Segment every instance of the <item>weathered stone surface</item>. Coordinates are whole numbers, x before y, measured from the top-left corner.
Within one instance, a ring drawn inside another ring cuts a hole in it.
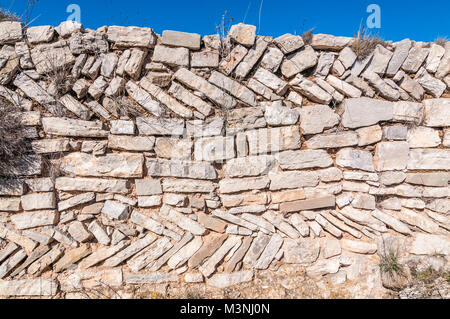
[[[439,146],[441,143],[441,139],[439,135],[439,131],[431,128],[425,127],[416,127],[408,130],[407,141],[410,148],[431,148]]]
[[[404,62],[402,66],[402,68],[405,72],[410,73],[416,73],[419,69],[427,57],[430,51],[430,49],[429,48],[425,48],[418,46],[413,46],[409,52],[408,56]]]
[[[336,204],[335,196],[329,196],[325,197],[313,199],[310,199],[297,201],[284,203],[281,203],[280,208],[280,212],[285,213],[296,212],[309,210],[323,208],[334,208]]]
[[[227,135],[234,135],[242,131],[257,128],[262,128],[266,126],[266,121],[264,117],[264,111],[262,107],[247,107],[233,110],[228,113],[226,127],[226,131]]]
[[[224,90],[240,100],[251,106],[256,106],[256,97],[254,93],[246,87],[242,85],[238,82],[231,79],[218,72],[214,71],[209,78],[209,82]]]
[[[314,265],[307,268],[307,275],[310,277],[318,277],[323,276],[329,274],[334,274],[338,272],[340,267],[340,258],[336,257],[336,258],[324,260],[321,260]]]
[[[270,88],[277,94],[282,95],[287,91],[288,87],[288,83],[282,80],[274,74],[262,68],[258,68],[255,74],[254,73],[254,78],[266,86]]]
[[[213,191],[217,188],[217,184],[209,181],[201,180],[191,180],[177,179],[179,180],[171,179],[164,179],[163,184],[163,192],[182,193],[209,193]]]
[[[47,25],[47,26],[28,27],[26,31],[27,39],[30,44],[35,44],[49,42],[53,39],[55,29],[51,26]]]
[[[210,180],[217,178],[217,173],[214,167],[210,163],[202,162],[183,161],[175,160],[154,159],[146,158],[146,165],[150,176],[173,177],[187,178],[198,179],[205,179]]]
[[[199,97],[193,94],[182,86],[174,82],[172,82],[168,93],[172,94],[174,97],[185,104],[194,108],[201,113],[206,116],[210,115],[213,109],[212,106],[204,101]]]
[[[150,48],[154,46],[156,39],[152,29],[148,28],[131,27],[111,26],[108,28],[107,35],[108,41],[113,42],[116,46],[121,47],[141,47]]]
[[[315,134],[322,133],[324,129],[333,127],[339,123],[339,117],[332,109],[325,105],[314,105],[310,106],[305,106],[300,110],[301,118],[301,127],[303,134]]]
[[[403,223],[394,217],[390,215],[379,210],[374,210],[372,216],[378,219],[396,231],[403,234],[407,235],[411,235],[412,233],[408,226]]]
[[[179,81],[183,84],[190,88],[201,92],[214,102],[223,107],[228,108],[232,108],[236,106],[236,100],[232,97],[209,82],[186,69],[181,67],[175,74],[175,79]]]
[[[215,210],[214,212],[213,210],[213,215],[217,217],[233,224],[247,228],[254,231],[257,229],[257,226],[237,216],[233,215],[221,210]]]
[[[255,42],[256,36],[256,26],[240,23],[232,26],[228,34],[228,35],[231,39],[232,40],[242,45],[249,47],[253,46]]]
[[[134,100],[146,110],[157,117],[161,117],[164,112],[160,104],[151,97],[149,93],[131,81],[128,81],[125,87],[130,97]],[[149,118],[138,118],[137,121],[138,128],[140,129],[139,122],[138,120],[141,119],[141,121],[147,120]],[[159,118],[154,119],[154,121],[159,121],[157,120],[163,121]],[[142,121],[141,124],[142,126]]]
[[[43,226],[55,225],[58,220],[58,216],[55,211],[48,211],[45,210],[41,211],[29,212],[18,214],[12,215],[10,218],[12,222],[13,222],[17,229],[21,230],[40,227]]]
[[[445,45],[445,53],[441,60],[441,61],[437,70],[435,76],[440,79],[444,78],[446,75],[450,73],[450,45],[448,41],[447,41]]]
[[[22,33],[22,28],[23,24],[21,22],[13,21],[2,21],[0,24],[0,44],[5,45],[3,44],[14,43],[21,40],[23,36]]]
[[[311,46],[315,49],[322,50],[332,50],[339,51],[345,47],[351,44],[353,40],[353,38],[349,37],[344,37],[336,36],[325,34],[313,34]]]
[[[386,225],[382,222],[379,220],[375,218],[369,213],[362,210],[355,209],[349,206],[348,206],[343,209],[340,212],[342,215],[358,224],[367,226],[371,228],[380,232],[386,232],[387,230]]]
[[[112,193],[120,193],[125,194],[129,192],[127,185],[127,181],[123,180],[93,179],[95,178],[75,178],[61,177],[56,179],[55,186],[57,190],[66,191],[80,191],[89,192]]]
[[[326,151],[320,150],[301,150],[299,151],[288,151],[277,154],[276,157],[282,169],[287,170],[291,170],[313,168],[324,168],[329,167],[333,165],[333,161],[330,155]]]
[[[407,39],[401,41],[396,44],[396,47],[393,55],[390,61],[387,68],[386,73],[389,76],[393,76],[398,72],[408,56],[410,50],[412,45],[411,40]]]
[[[0,281],[0,295],[5,297],[24,296],[53,296],[57,294],[59,286],[57,280],[41,279],[25,279],[27,280],[22,280]]]
[[[63,40],[54,43],[48,44],[42,44],[38,45],[32,49],[30,53],[37,72],[40,74],[45,74],[55,70],[59,68],[63,68],[75,62],[75,59],[70,50],[68,43]]]
[[[256,42],[236,68],[234,72],[237,77],[241,78],[245,78],[267,49],[269,43],[265,37],[259,37]]]
[[[207,138],[198,139],[195,143],[194,152],[194,157],[196,161],[208,161],[210,162],[226,160],[233,158],[236,156],[234,145],[234,137],[211,137]]]
[[[410,247],[410,253],[417,255],[430,255],[441,254],[446,256],[450,254],[450,242],[446,236],[438,235],[431,235],[419,233],[415,235]]]
[[[383,142],[377,144],[374,160],[376,170],[379,171],[401,170],[405,169],[408,163],[409,153],[409,144],[406,142]]]
[[[450,181],[450,173],[446,173],[440,172],[438,173],[408,173],[406,177],[406,183],[417,185],[420,185],[436,187],[445,187],[447,186],[449,181]]]
[[[269,242],[262,253],[255,265],[254,267],[257,269],[267,269],[275,257],[279,250],[283,244],[283,239],[280,235],[275,233],[276,234],[273,234]]]
[[[223,179],[219,182],[220,192],[223,194],[235,193],[243,191],[256,190],[265,189],[269,187],[270,181],[269,177],[249,177],[251,178],[235,179]]]
[[[204,213],[199,212],[198,217],[198,222],[206,228],[215,231],[213,232],[224,233],[226,228],[227,224],[220,220]]]
[[[328,84],[329,84],[335,89],[339,92],[346,96],[353,98],[357,98],[361,97],[362,93],[362,91],[355,87],[331,75],[329,75],[326,80]]]
[[[156,272],[152,273],[144,274],[139,274],[125,273],[124,280],[127,284],[137,285],[150,284],[158,284],[165,283],[174,282],[178,281],[178,274],[171,272],[172,273],[160,272]]]
[[[436,98],[440,98],[442,96],[446,89],[446,84],[440,80],[435,78],[427,73],[424,69],[420,70],[424,72],[422,73],[418,73],[416,77],[417,78],[417,82],[421,85],[426,92],[430,94],[434,97]]]
[[[231,159],[226,162],[224,169],[227,176],[232,178],[239,177],[245,177],[265,175],[274,167],[275,163],[275,157],[270,155],[264,155],[260,156],[255,156],[239,158],[235,159]]]
[[[206,281],[207,285],[211,286],[216,288],[223,289],[236,285],[247,282],[251,281],[253,278],[253,272],[254,271],[250,270],[243,271],[237,272],[230,274],[216,274],[214,275]]]
[[[438,224],[437,224],[427,217],[414,211],[409,209],[404,208],[399,212],[397,212],[396,217],[400,219],[402,221],[410,225],[415,226],[426,232],[433,234],[433,233],[437,233],[439,228]]]
[[[148,234],[143,238],[135,242],[118,253],[105,261],[105,266],[112,267],[118,266],[120,264],[133,256],[151,244],[156,240],[156,236],[152,234]]]
[[[369,243],[361,241],[356,241],[347,239],[343,239],[342,241],[342,245],[343,249],[360,254],[375,254],[377,250],[377,244]]]
[[[288,33],[281,36],[275,39],[274,42],[281,50],[284,54],[288,54],[301,48],[304,46],[304,42],[301,36],[295,35],[293,35]]]
[[[325,90],[313,82],[302,77],[298,75],[290,83],[294,90],[298,91],[300,93],[305,96],[312,101],[316,103],[320,103],[326,105],[327,105],[331,102],[333,98],[331,94],[330,94]]]
[[[166,118],[159,118],[141,117],[136,118],[136,122],[140,135],[150,136],[155,135],[165,135],[172,136],[183,135],[184,129],[184,119]]]
[[[305,172],[294,171],[290,172],[270,172],[268,176],[271,182],[270,187],[270,191],[275,191],[285,189],[296,189],[302,187],[314,187],[318,185],[319,181],[318,174],[315,172]]]
[[[286,126],[288,127],[283,127],[268,129],[253,130],[246,133],[249,146],[249,153],[252,155],[262,154],[282,151],[299,149],[301,146],[301,135],[298,126]]]
[[[211,276],[215,271],[218,263],[220,263],[225,256],[232,248],[236,246],[241,244],[241,238],[237,236],[230,236],[216,252],[204,263],[199,267],[200,272],[206,277]]]
[[[55,196],[53,192],[49,192],[45,193],[37,193],[25,195],[21,197],[22,208],[27,211],[45,209],[54,209],[56,205],[56,201]]]
[[[170,46],[181,47],[185,47],[191,49],[196,50],[200,49],[201,41],[201,36],[198,34],[182,32],[177,31],[165,30],[162,35],[162,44]]]
[[[372,172],[375,172],[372,154],[369,152],[352,149],[343,149],[337,153],[336,162],[338,166],[356,169]]]
[[[170,250],[174,247],[170,241],[167,237],[162,237],[149,246],[149,247],[133,257],[129,261],[128,259],[127,265],[135,272],[137,272],[149,265],[154,261],[159,258]]]
[[[167,263],[168,265],[171,269],[175,269],[184,264],[200,249],[203,244],[202,237],[196,237],[181,249],[169,259]]]
[[[116,150],[125,151],[142,152],[146,152],[154,150],[155,138],[153,137],[136,137],[126,136],[108,135],[108,148]]]
[[[450,166],[450,150],[444,149],[414,149],[410,150],[410,154],[407,168],[410,170],[447,170]]]
[[[80,176],[93,177],[142,177],[143,171],[143,165],[144,159],[142,155],[126,154],[111,154],[101,157],[93,157],[84,153],[71,153],[62,159],[60,168],[63,172]]]
[[[350,128],[356,128],[374,125],[382,121],[388,121],[393,119],[393,104],[388,102],[363,97],[363,98],[345,100],[344,105],[345,110],[342,118],[343,126]]]
[[[129,207],[123,204],[116,201],[113,201],[109,200],[107,201],[106,201],[102,209],[102,213],[108,216],[112,219],[124,220],[128,218],[129,208]]]
[[[69,141],[68,139],[47,139],[43,140],[33,141],[32,144],[33,151],[37,154],[44,154],[57,153],[66,152],[70,150],[70,146]]]
[[[47,134],[59,136],[84,137],[106,137],[108,134],[108,132],[102,129],[102,125],[101,122],[88,121],[76,120],[65,118],[45,117],[47,118],[42,118],[42,123],[44,130]]]
[[[203,52],[195,52],[191,54],[191,67],[206,68],[217,68],[219,64],[219,54],[215,52],[210,52],[207,51]]]
[[[305,48],[297,52],[287,56],[281,66],[281,72],[286,78],[290,78],[301,72],[302,72],[316,65],[318,61],[318,57],[317,54],[311,46],[307,45]]]
[[[161,212],[164,218],[165,218],[172,222],[181,228],[188,231],[193,234],[199,236],[203,235],[206,231],[206,230],[203,226],[175,210],[167,207],[167,209],[162,209]]]
[[[221,61],[219,67],[224,74],[228,76],[242,60],[247,54],[248,50],[244,47],[240,45],[236,45],[230,53],[230,54]]]
[[[358,144],[358,135],[355,133],[350,131],[348,132],[342,132],[338,133],[326,134],[317,135],[310,139],[306,142],[306,146],[311,149],[330,148],[339,148],[351,146],[354,146]]]
[[[54,265],[53,270],[54,271],[58,273],[63,271],[72,265],[76,263],[88,255],[92,252],[91,247],[88,245],[84,245],[77,248],[73,249],[65,253],[65,255]]]
[[[299,109],[292,109],[288,107],[283,105],[281,101],[275,102],[267,102],[262,105],[265,107],[265,115],[266,121],[268,125],[276,126],[283,125],[293,125],[297,123],[300,115]]]
[[[269,47],[264,55],[262,60],[261,62],[261,66],[266,69],[273,73],[277,72],[284,57],[284,55],[282,51],[275,47]]]
[[[423,102],[425,106],[425,114],[424,125],[431,127],[441,127],[450,126],[449,117],[450,119],[450,99],[428,99]]]

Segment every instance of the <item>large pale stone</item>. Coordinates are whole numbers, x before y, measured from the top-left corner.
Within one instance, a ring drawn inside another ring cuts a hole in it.
[[[163,182],[163,192],[182,193],[209,193],[213,191],[217,188],[217,184],[209,181],[200,180],[170,179],[165,179]]]
[[[219,54],[215,52],[203,51],[201,52],[195,52],[191,54],[191,67],[206,68],[217,68],[219,64]]]
[[[288,54],[299,49],[304,46],[304,42],[301,36],[297,35],[293,35],[288,33],[281,36],[275,39],[274,42],[281,50],[284,54]]]
[[[407,235],[411,235],[412,233],[408,226],[403,223],[394,217],[390,215],[379,210],[375,210],[373,213],[373,216],[381,221],[396,231],[403,234]]]
[[[240,83],[231,79],[214,70],[209,79],[209,82],[224,90],[232,95],[238,99],[251,106],[256,106],[256,97],[254,93],[245,86],[240,84]]]
[[[254,66],[259,60],[267,49],[269,43],[268,39],[263,37],[259,37],[256,42],[244,58],[236,68],[234,72],[238,78],[243,78],[247,76]]]
[[[163,115],[164,111],[159,102],[155,101],[148,92],[131,81],[128,81],[125,87],[130,97],[134,100],[146,110],[157,117],[153,120],[164,120],[160,118]],[[139,123],[137,120],[137,124],[139,128]],[[144,119],[143,117],[139,119]]]
[[[267,174],[273,167],[275,163],[275,157],[268,155],[263,155],[261,156],[257,156],[240,158],[228,160],[225,165],[225,172],[227,176],[232,178],[237,177],[259,176]]]
[[[128,218],[129,211],[129,207],[128,206],[116,201],[115,201],[110,200],[106,201],[103,207],[101,212],[106,215],[112,219],[125,220]]]
[[[83,153],[71,153],[62,159],[60,168],[64,173],[87,177],[119,177],[123,178],[130,177],[142,177],[144,159],[143,155],[122,153],[120,154],[110,154],[100,157],[96,157]]]
[[[258,260],[255,265],[254,268],[259,269],[267,269],[275,257],[279,250],[283,244],[283,239],[279,234],[275,233],[276,234],[273,234],[269,242]]]
[[[183,135],[184,129],[184,119],[166,118],[157,118],[137,117],[136,122],[140,135],[150,136],[155,135],[165,135],[170,136]]]
[[[172,94],[174,97],[185,104],[194,108],[201,113],[206,116],[210,115],[213,109],[211,105],[204,101],[199,97],[195,95],[188,90],[183,87],[175,82],[172,82],[168,93]]]
[[[255,42],[256,36],[256,26],[239,23],[240,24],[233,25],[230,29],[228,35],[231,39],[232,40],[242,45],[249,47],[253,46]]]
[[[313,137],[306,142],[306,146],[310,149],[333,148],[339,148],[358,145],[358,135],[354,132],[351,131],[347,132],[342,132],[329,134],[325,134],[317,135]]]
[[[56,204],[55,196],[53,192],[49,192],[45,193],[35,193],[22,196],[21,200],[22,204],[22,208],[27,211],[45,209],[54,209]]]
[[[439,146],[441,143],[441,139],[439,135],[439,131],[432,128],[424,127],[416,127],[409,130],[408,129],[407,140],[410,148],[431,148]]]
[[[425,116],[424,125],[431,127],[441,127],[450,126],[450,99],[426,99],[423,103],[425,106]]]
[[[193,142],[189,139],[160,138],[157,138],[154,150],[157,156],[161,158],[172,159],[186,160],[190,160],[193,146]]]
[[[446,256],[450,255],[450,242],[447,236],[437,235],[432,235],[417,233],[414,238],[409,249],[410,253],[417,255],[432,255],[441,254]]]
[[[416,46],[412,47],[407,57],[402,66],[402,68],[405,72],[410,73],[416,73],[419,69],[427,57],[430,51],[430,49],[429,48],[425,48],[416,45]]]
[[[21,230],[35,228],[45,226],[55,225],[58,219],[58,216],[55,211],[47,211],[43,211],[27,212],[26,213],[11,215],[11,221],[13,222],[17,229]]]
[[[176,177],[184,178],[203,179],[217,179],[217,174],[215,169],[210,163],[202,162],[196,162],[184,161],[172,160],[156,159],[146,158],[146,164],[149,176]]]
[[[408,56],[409,52],[411,48],[412,44],[410,39],[406,39],[402,41],[397,43],[395,49],[394,53],[389,63],[387,68],[386,73],[389,76],[393,76],[398,72]]]
[[[185,47],[191,49],[196,50],[200,49],[201,41],[201,36],[198,34],[190,33],[175,31],[168,30],[164,30],[162,36],[162,44],[170,46]]]
[[[331,108],[326,105],[312,105],[310,106],[305,106],[300,110],[301,124],[300,126],[304,135],[322,133],[325,129],[333,127],[339,123],[339,116]]]
[[[447,187],[450,180],[450,173],[446,172],[448,173],[438,172],[440,173],[408,173],[406,177],[406,182],[410,184],[437,187]]]
[[[243,191],[256,190],[265,189],[269,187],[270,181],[269,177],[249,177],[251,178],[235,179],[222,179],[219,183],[220,188],[220,192],[223,194],[235,193]]]
[[[328,105],[332,100],[333,96],[313,82],[309,80],[301,78],[297,81],[298,74],[297,77],[290,83],[293,87],[293,89],[299,92],[315,103],[319,103]]]
[[[318,174],[314,172],[305,172],[294,171],[290,172],[270,172],[269,177],[271,181],[270,188],[271,191],[275,191],[285,189],[295,189],[303,187],[314,187],[318,185],[319,181]]]
[[[236,155],[234,144],[234,137],[233,136],[229,137],[212,137],[199,139],[195,142],[194,153],[194,157],[196,161],[210,161],[210,162],[226,160],[234,158]]]
[[[352,43],[354,39],[350,37],[335,36],[326,34],[313,34],[312,38],[312,42],[311,44],[314,49],[323,50],[328,50],[339,51]]]
[[[363,210],[356,209],[349,206],[347,206],[341,210],[340,213],[347,218],[356,223],[362,225],[367,226],[377,231],[382,232],[386,232],[387,230],[386,225],[382,222],[374,217],[369,213]]]
[[[251,281],[253,278],[253,270],[247,270],[228,274],[223,273],[214,275],[210,278],[206,282],[209,286],[221,289],[223,289],[243,283]]]
[[[263,57],[261,64],[262,67],[272,72],[277,72],[284,57],[282,51],[275,47],[269,47]]]
[[[156,234],[161,235],[162,235],[164,230],[164,226],[160,223],[141,213],[136,210],[134,210],[131,215],[130,220],[132,222],[135,224],[140,226]]]
[[[60,177],[56,179],[55,188],[61,191],[79,191],[88,192],[111,193],[116,193],[125,194],[129,192],[127,185],[127,181],[123,180],[93,179],[95,178],[76,178]]]
[[[225,108],[233,108],[237,103],[235,99],[209,82],[186,69],[181,67],[174,75],[176,79],[185,85],[193,89],[201,92],[214,102]]]
[[[393,104],[393,120],[403,122],[412,122],[418,124],[422,123],[424,115],[424,106],[422,103],[418,103],[405,101],[400,101]]]
[[[410,151],[410,155],[407,168],[410,170],[447,170],[450,166],[450,150],[446,149],[414,149]]]
[[[335,196],[326,196],[328,197],[317,198],[284,203],[281,203],[280,207],[280,211],[283,213],[297,212],[310,210],[322,208],[334,208],[336,204]]]
[[[100,122],[88,121],[76,120],[65,118],[46,117],[42,119],[42,123],[44,130],[47,134],[59,136],[84,137],[104,137],[108,136],[108,132],[102,129],[102,123]]]
[[[13,21],[2,21],[0,24],[0,44],[5,45],[3,44],[14,43],[21,40],[23,36],[22,31],[23,24],[21,22]]]
[[[342,245],[343,249],[356,253],[361,254],[372,254],[376,253],[377,249],[377,244],[373,243],[367,243],[367,242],[351,240],[347,239],[343,239],[342,241]]]
[[[58,291],[59,285],[57,280],[53,280],[39,278],[39,279],[14,280],[8,281],[0,280],[0,296],[10,297],[19,296],[37,296],[41,297],[48,296],[52,296],[56,295]]]
[[[297,123],[300,116],[300,113],[298,109],[292,109],[286,106],[280,101],[274,102],[267,102],[262,105],[265,107],[265,115],[266,121],[268,125],[276,126],[283,125],[293,125]]]
[[[246,107],[232,110],[227,114],[226,131],[227,135],[234,135],[242,131],[257,128],[261,128],[266,127],[266,121],[264,117],[264,112],[262,107]]]
[[[305,169],[312,168],[325,168],[329,167],[333,165],[333,160],[329,154],[325,151],[321,150],[302,150],[298,151],[288,151],[280,153],[276,155],[278,161],[282,169],[287,170]]]
[[[376,171],[382,171],[401,170],[405,169],[408,163],[409,153],[409,144],[406,142],[383,142],[377,144],[374,160],[375,164]]]
[[[150,48],[154,46],[156,39],[152,29],[148,28],[142,28],[130,26],[131,27],[113,26],[109,26],[107,33],[107,37],[109,41],[114,43],[117,47],[141,47]]]
[[[155,138],[153,137],[140,137],[109,135],[108,138],[108,148],[115,150],[125,151],[140,152],[148,152],[154,150]]]
[[[286,126],[288,127],[283,127],[268,129],[262,129],[250,131],[246,133],[249,145],[249,154],[254,155],[282,151],[299,149],[301,146],[301,135],[297,126]]]
[[[54,72],[61,68],[65,68],[66,66],[71,64],[75,62],[75,58],[72,54],[69,47],[68,43],[63,40],[50,44],[42,44],[37,46],[32,49],[30,53],[37,72],[40,74],[45,74],[50,72]]]
[[[318,55],[311,46],[308,45],[302,50],[287,56],[281,66],[281,72],[286,78],[290,78],[301,72],[302,72],[316,65],[318,61]]]
[[[344,101],[344,113],[342,118],[342,122],[345,127],[352,128],[356,128],[374,125],[382,121],[388,121],[393,119],[393,103],[362,97],[364,98],[348,99]]]
[[[280,79],[279,77],[272,73],[262,68],[258,68],[255,74],[254,73],[254,78],[266,86],[272,89],[276,94],[283,95],[287,91],[288,87],[288,83]]]
[[[362,170],[371,172],[375,172],[372,154],[370,152],[353,149],[343,149],[337,153],[336,162],[338,166]]]
[[[447,40],[445,47],[445,53],[441,60],[441,61],[435,75],[436,75],[437,78],[441,79],[445,77],[446,75],[450,73],[450,42],[448,41]]]
[[[219,67],[222,72],[226,75],[230,75],[231,73],[247,54],[248,50],[244,47],[240,45],[236,45],[230,53],[230,54],[221,61]]]
[[[437,224],[431,219],[421,214],[409,209],[403,208],[401,211],[396,213],[396,217],[402,221],[408,224],[419,228],[424,231],[432,234],[437,233],[439,229],[439,225]]]
[[[160,45],[156,45],[152,59],[153,62],[158,62],[167,64],[172,66],[176,66],[189,67],[189,50],[186,48],[173,48]]]
[[[357,98],[361,97],[362,93],[362,91],[346,82],[341,80],[334,76],[330,75],[329,75],[326,80],[328,84],[329,84],[335,89],[339,92],[346,96],[353,98]]]

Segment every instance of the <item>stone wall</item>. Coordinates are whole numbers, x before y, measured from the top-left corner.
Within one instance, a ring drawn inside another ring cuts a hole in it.
[[[302,269],[320,285],[363,287],[351,296],[377,296],[387,284],[379,267],[380,260],[393,250],[402,264],[414,262],[440,269],[448,268],[450,249],[450,93],[450,44],[423,43],[406,40],[377,46],[368,57],[357,59],[353,38],[316,34],[308,44],[299,36],[287,34],[277,38],[256,36],[254,26],[240,24],[232,27],[227,38],[169,31],[157,36],[150,28],[108,26],[92,31],[72,22],[64,22],[56,28],[45,26],[24,28],[19,22],[1,22],[0,27],[0,93],[3,103],[16,107],[32,141],[27,168],[3,173],[0,195],[0,296],[67,296],[86,287],[91,288],[104,284],[117,290],[129,285],[198,283],[218,290],[243,283],[249,285],[263,271],[275,272],[285,264]]]

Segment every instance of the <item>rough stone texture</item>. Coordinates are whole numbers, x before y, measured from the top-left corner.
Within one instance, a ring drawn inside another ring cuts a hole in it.
[[[46,296],[72,298],[80,296],[79,289],[106,289],[99,282],[114,288],[121,297],[131,298],[147,289],[145,285],[167,297],[179,297],[179,285],[223,297],[223,289],[231,286],[230,297],[268,296],[286,298],[285,290],[294,296],[330,298],[337,287],[347,297],[379,298],[386,295],[387,278],[377,264],[390,247],[399,252],[398,261],[406,268],[414,262],[420,270],[448,271],[449,189],[449,44],[404,41],[379,45],[365,59],[358,60],[352,38],[323,35],[301,36],[286,34],[276,39],[256,35],[256,26],[235,25],[227,38],[172,31],[158,35],[148,28],[111,26],[92,31],[70,20],[55,28],[48,26],[26,28],[19,23],[0,22],[0,99],[15,108],[21,128],[11,141],[17,142],[23,134],[28,139],[24,156],[12,156],[12,167],[2,160],[0,171],[0,295],[7,297]],[[36,277],[42,283],[43,291],[37,289]],[[303,280],[303,269],[310,278]]]

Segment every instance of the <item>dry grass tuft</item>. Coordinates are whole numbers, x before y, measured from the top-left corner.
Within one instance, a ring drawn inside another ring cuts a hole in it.
[[[20,17],[16,15],[16,14],[9,11],[5,9],[1,8],[0,9],[0,22],[13,21],[21,21]]]
[[[312,43],[313,33],[314,29],[311,29],[307,31],[302,34],[302,36],[301,36],[305,44],[306,45],[310,45]]]
[[[225,57],[229,55],[231,51],[231,43],[229,37],[228,39],[228,34],[230,30],[232,22],[234,21],[234,17],[230,18],[227,17],[228,13],[226,10],[222,16],[220,24],[216,27],[216,31],[219,36],[220,44],[219,52],[221,57]]]
[[[31,164],[32,159],[25,155],[29,154],[31,147],[31,142],[27,136],[27,128],[22,123],[22,115],[19,111],[19,109],[11,105],[4,100],[0,98],[0,174],[13,179],[18,177],[17,174],[22,171],[25,171]]]
[[[434,43],[443,47],[445,47],[446,43],[450,40],[446,37],[439,37],[435,39]]]
[[[358,60],[362,60],[369,56],[375,49],[378,44],[385,46],[386,44],[384,40],[379,37],[375,35],[370,34],[365,28],[361,28],[358,33],[351,47],[353,51],[357,56]]]

